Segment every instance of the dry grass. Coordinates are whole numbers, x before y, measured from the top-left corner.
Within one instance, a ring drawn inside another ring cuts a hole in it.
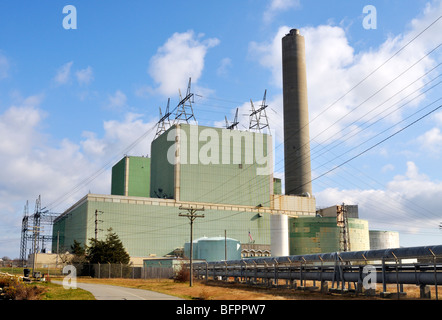
[[[350,294],[322,294],[317,291],[313,292],[282,288],[269,288],[254,286],[249,286],[244,284],[229,282],[227,283],[219,281],[202,281],[194,280],[191,288],[188,282],[176,282],[172,280],[162,279],[99,279],[79,278],[78,282],[84,282],[102,284],[108,284],[134,288],[149,290],[176,296],[187,299],[196,300],[379,300],[379,296],[372,297]],[[401,296],[400,299],[419,299],[419,287],[409,285],[404,287],[407,296]],[[389,285],[387,291],[392,292],[396,292],[396,285]],[[432,288],[432,300],[435,297],[434,288]],[[382,287],[378,286],[378,292]]]

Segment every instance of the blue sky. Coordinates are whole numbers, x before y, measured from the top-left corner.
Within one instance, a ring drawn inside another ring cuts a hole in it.
[[[318,206],[324,207],[343,202],[359,205],[360,217],[368,220],[371,229],[400,231],[401,246],[441,244],[442,234],[437,225],[442,221],[442,176],[440,167],[442,152],[442,113],[439,109],[369,151],[365,151],[440,105],[440,71],[442,32],[442,2],[434,0],[402,1],[308,1],[304,0],[184,1],[155,2],[151,1],[6,1],[0,2],[0,201],[0,256],[18,257],[23,205],[29,199],[31,212],[36,198],[41,195],[43,204],[55,212],[62,212],[89,191],[96,193],[110,193],[110,166],[126,153],[137,155],[149,154],[159,107],[165,108],[168,97],[173,108],[179,100],[178,91],[186,92],[188,78],[192,77],[192,92],[198,95],[194,103],[196,117],[200,125],[223,125],[225,115],[231,120],[237,106],[245,116],[250,108],[250,98],[258,104],[266,89],[270,121],[275,140],[275,174],[283,179],[282,150],[282,103],[280,38],[292,28],[300,29],[306,40],[313,180],[313,190]],[[77,13],[77,30],[63,29],[63,8],[66,4],[75,6]],[[373,5],[376,9],[376,29],[365,29],[363,7]],[[147,136],[129,150],[130,145],[146,132]],[[242,116],[240,128],[248,127],[247,117]],[[434,22],[432,26],[414,40],[409,41]],[[358,157],[344,165],[340,165],[360,153]],[[88,179],[97,172],[102,173],[94,179]],[[369,75],[367,79],[351,90],[360,81]]]

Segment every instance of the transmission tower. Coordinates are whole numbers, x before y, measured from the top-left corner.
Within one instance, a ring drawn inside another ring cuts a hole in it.
[[[20,253],[20,259],[23,265],[26,263],[28,254],[32,254],[40,252],[45,252],[47,247],[47,242],[51,242],[53,240],[52,231],[53,221],[59,214],[50,212],[44,208],[41,208],[41,195],[36,200],[33,214],[29,216],[29,205],[27,200],[24,211],[24,215],[22,221]]]
[[[238,109],[237,107],[234,119],[232,123],[230,125],[227,119],[227,117],[225,117],[226,127],[226,129],[231,129],[229,130],[237,129],[238,123],[239,125],[238,118]]]
[[[27,236],[29,224],[29,202],[27,201],[24,207],[24,213],[22,221],[21,237],[20,254],[20,260],[23,267],[24,265],[26,260],[27,244]]]
[[[195,118],[192,105],[193,101],[194,95],[191,91],[191,78],[189,78],[188,86],[186,94],[187,95],[183,98],[181,94],[181,91],[179,90],[180,101],[176,109],[176,115],[173,124],[182,123],[184,122],[187,123],[193,118],[196,123],[196,118]]]
[[[166,131],[170,126],[170,121],[169,117],[171,113],[169,111],[170,99],[169,97],[167,104],[166,110],[164,115],[163,117],[162,111],[160,106],[159,111],[159,120],[157,124],[157,129],[156,134],[154,138],[155,139]]]
[[[250,100],[251,104],[251,109],[252,107],[251,113],[249,116],[249,130],[253,131],[260,132],[267,127],[269,131],[270,130],[266,109],[269,105],[266,105],[266,89],[264,95],[261,105],[256,110],[252,100]]]
[[[339,250],[342,251],[349,251],[350,249],[349,229],[348,222],[347,206],[343,203],[342,205],[338,205],[337,208],[337,225],[339,228]]]

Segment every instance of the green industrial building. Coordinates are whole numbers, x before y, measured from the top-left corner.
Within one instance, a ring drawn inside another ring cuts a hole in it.
[[[186,124],[175,124],[151,143],[151,158],[144,157],[126,156],[112,167],[111,195],[87,194],[54,221],[53,230],[54,238],[58,240],[59,250],[69,250],[74,240],[87,245],[91,238],[105,239],[107,229],[111,228],[119,237],[131,257],[151,257],[178,256],[183,253],[184,244],[190,241],[189,219],[178,215],[191,207],[201,209],[204,217],[194,221],[194,239],[224,235],[254,249],[269,248],[273,237],[270,224],[273,215],[285,215],[291,218],[315,216],[315,198],[303,196],[288,196],[280,194],[281,180],[273,178],[273,160],[271,135],[262,133],[215,128]],[[58,245],[54,240],[53,249]]]

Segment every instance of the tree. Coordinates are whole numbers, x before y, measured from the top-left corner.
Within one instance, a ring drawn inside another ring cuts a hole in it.
[[[121,241],[116,233],[112,232],[112,228],[108,228],[108,233],[105,240],[97,240],[93,238],[89,239],[90,244],[86,250],[86,254],[87,260],[91,263],[117,263],[128,264],[130,260],[130,256],[126,251]]]
[[[71,250],[72,254],[81,256],[85,255],[85,248],[81,246],[81,243],[76,240],[75,239],[73,245],[71,245]]]
[[[71,245],[71,253],[74,255],[70,262],[75,264],[76,262],[77,264],[84,263],[86,260],[86,256],[85,258],[86,252],[86,251],[85,247],[81,246],[81,243],[75,240],[74,241],[73,245]]]

